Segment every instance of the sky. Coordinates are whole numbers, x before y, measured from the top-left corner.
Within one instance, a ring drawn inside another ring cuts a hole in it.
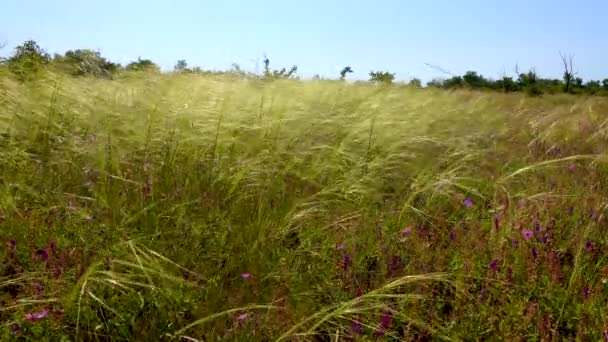
[[[125,64],[140,57],[151,59],[169,71],[178,59],[186,59],[191,66],[200,66],[205,69],[226,70],[234,63],[249,71],[261,70],[264,53],[268,56],[272,68],[289,67],[296,64],[302,77],[311,77],[316,74],[326,77],[337,77],[340,70],[348,64],[356,71],[349,78],[366,79],[370,69],[394,72],[400,81],[416,77],[425,81],[449,75],[427,65],[435,65],[454,74],[462,74],[468,70],[475,70],[487,77],[513,76],[516,64],[521,71],[533,68],[542,76],[560,78],[563,71],[559,52],[574,55],[575,70],[581,78],[608,79],[608,0],[417,0],[349,0],[267,0],[263,1],[205,0],[144,1],[138,0],[31,0],[27,1],[5,1],[0,12],[0,42],[7,45],[0,53],[7,56],[16,45],[28,39],[34,39],[50,53],[63,52],[70,49],[87,48],[98,50],[110,60]]]

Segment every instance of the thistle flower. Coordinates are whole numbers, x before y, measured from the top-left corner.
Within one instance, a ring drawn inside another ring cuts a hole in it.
[[[467,198],[463,201],[463,205],[468,208],[472,207],[474,204],[473,200],[471,198]]]
[[[527,240],[528,240],[534,236],[534,233],[530,230],[524,230],[523,233],[524,238]]]

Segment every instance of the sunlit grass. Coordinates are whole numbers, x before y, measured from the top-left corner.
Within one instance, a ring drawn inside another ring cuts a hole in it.
[[[20,83],[4,76],[0,81],[0,239],[7,244],[0,289],[5,340],[19,334],[31,339],[126,340],[304,340],[399,339],[403,340],[540,339],[601,339],[608,323],[605,305],[608,274],[605,231],[608,100],[599,97],[549,96],[531,99],[523,95],[374,86],[336,82],[261,81],[190,75],[130,75],[111,81],[50,75],[34,82]]]

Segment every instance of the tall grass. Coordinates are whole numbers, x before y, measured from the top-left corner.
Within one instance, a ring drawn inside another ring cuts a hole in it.
[[[22,84],[4,76],[0,81],[0,239],[7,244],[0,282],[2,338],[97,340],[339,340],[400,339],[404,340],[539,339],[600,340],[607,329],[606,295],[608,274],[606,246],[608,99],[548,95],[542,98],[474,92],[382,87],[337,82],[251,81],[192,75],[127,76],[113,81],[52,76]]]

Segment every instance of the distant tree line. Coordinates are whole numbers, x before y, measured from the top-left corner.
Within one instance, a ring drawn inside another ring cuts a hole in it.
[[[110,79],[123,72],[141,72],[160,73],[160,67],[151,60],[139,58],[125,65],[109,61],[98,52],[90,49],[80,49],[70,50],[62,54],[50,55],[33,40],[29,40],[16,47],[13,53],[7,58],[0,58],[0,66],[7,69],[19,78],[24,80],[36,77],[40,72],[48,68],[74,76],[86,76]],[[573,67],[573,57],[559,53],[564,67],[562,79],[550,79],[539,77],[533,69],[522,73],[515,67],[515,77],[504,76],[498,79],[487,78],[475,71],[468,71],[464,74],[443,79],[435,79],[427,83],[427,87],[447,89],[470,89],[506,92],[524,92],[532,96],[557,93],[608,95],[608,79],[585,81],[576,74]],[[264,71],[260,74],[243,71],[236,63],[227,71],[206,71],[199,67],[189,67],[187,60],[178,60],[172,72],[186,74],[228,74],[243,78],[257,78],[266,80],[283,79],[297,79],[298,66],[294,65],[289,68],[271,69],[269,57],[263,56]],[[394,83],[396,74],[386,71],[370,71],[369,82],[387,86]],[[339,80],[344,81],[348,74],[355,72],[351,66],[346,66],[339,73]],[[422,87],[422,82],[415,78],[408,82],[409,87]],[[317,76],[313,79],[321,79]]]
[[[505,76],[496,80],[488,78],[474,71],[467,71],[463,76],[453,76],[449,78],[433,80],[427,83],[427,87],[432,87],[448,89],[456,89],[463,88],[483,90],[491,90],[505,92],[524,92],[530,95],[541,95],[545,93],[551,94],[558,93],[585,94],[595,94],[608,95],[608,78],[601,80],[591,80],[584,82],[582,78],[574,76],[569,66],[566,72],[565,70],[563,79],[551,79],[539,77],[534,70],[518,73],[516,78]]]

